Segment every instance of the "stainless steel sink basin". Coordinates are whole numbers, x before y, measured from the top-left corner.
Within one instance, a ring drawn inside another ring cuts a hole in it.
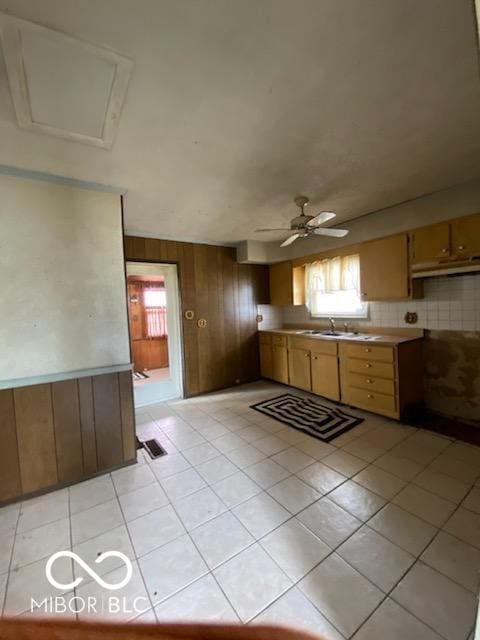
[[[295,331],[295,334],[300,335],[313,335],[321,337],[332,338],[349,340],[368,341],[372,341],[376,340],[381,339],[381,336],[369,334],[363,334],[350,332],[328,331],[316,329],[309,329],[307,330],[303,330]]]
[[[303,330],[295,332],[298,334],[307,335],[320,335],[324,333],[323,331],[319,330],[315,330],[311,329],[313,330]]]

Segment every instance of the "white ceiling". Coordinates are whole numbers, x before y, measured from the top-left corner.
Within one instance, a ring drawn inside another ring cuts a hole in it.
[[[131,57],[135,63],[114,146],[108,150],[17,128],[3,63],[0,58],[0,162],[126,188],[125,221],[128,232],[168,238],[234,243],[244,239],[273,240],[280,236],[253,234],[255,227],[282,226],[296,214],[292,198],[302,192],[312,197],[310,212],[336,210],[340,222],[423,194],[480,177],[480,89],[474,12],[472,0],[185,0],[0,0],[0,9]]]

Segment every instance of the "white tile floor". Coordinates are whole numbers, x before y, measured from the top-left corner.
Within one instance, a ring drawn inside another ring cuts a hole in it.
[[[480,449],[356,410],[349,411],[366,419],[359,426],[326,445],[248,408],[251,404],[285,391],[274,384],[259,383],[198,398],[152,406],[137,413],[138,435],[158,438],[169,454],[152,462],[142,451],[137,465],[32,500],[0,509],[0,604],[5,615],[22,615],[29,610],[30,599],[58,595],[45,579],[45,562],[52,552],[72,548],[90,565],[99,553],[111,549],[120,550],[133,560],[133,579],[120,592],[127,602],[145,596],[150,608],[136,620],[217,620],[251,623],[283,623],[309,629],[330,639],[381,640],[467,640],[472,632],[477,603],[480,563]],[[81,575],[85,577],[75,595],[103,597],[100,586],[69,560],[55,570],[65,583]],[[97,572],[112,583],[123,568],[115,557],[97,566]],[[135,619],[135,614],[122,614],[122,619]]]

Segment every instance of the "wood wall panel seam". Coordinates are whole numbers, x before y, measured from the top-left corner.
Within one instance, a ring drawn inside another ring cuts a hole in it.
[[[12,390],[0,390],[0,430],[2,437],[0,452],[0,501],[11,499],[22,492],[21,482],[20,463],[18,449],[14,400]]]

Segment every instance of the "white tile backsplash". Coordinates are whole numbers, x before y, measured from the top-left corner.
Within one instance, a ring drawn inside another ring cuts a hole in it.
[[[369,320],[353,319],[349,322],[351,326],[358,327],[364,326],[409,327],[432,329],[466,331],[480,331],[480,273],[457,276],[434,277],[424,281],[424,298],[418,300],[395,302],[371,302],[369,306]],[[285,324],[295,323],[304,325],[317,324],[321,319],[311,318],[305,306],[295,306],[278,307],[270,305],[259,305],[259,311],[264,317],[264,322],[258,325],[260,329],[273,329]],[[407,324],[404,319],[406,312],[417,312],[419,321],[413,325]],[[342,325],[343,319],[337,323]]]
[[[283,307],[271,305],[257,305],[258,314],[262,315],[263,319],[258,325],[258,330],[269,330],[279,328],[283,325],[283,315],[282,311]]]

